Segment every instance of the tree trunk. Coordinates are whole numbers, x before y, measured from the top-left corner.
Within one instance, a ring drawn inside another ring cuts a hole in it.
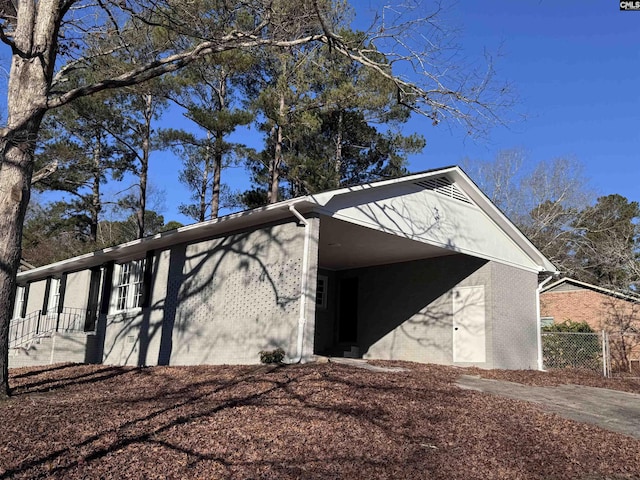
[[[213,182],[212,187],[211,210],[210,218],[213,219],[217,218],[219,213],[220,193],[221,172],[222,166],[222,155],[220,143],[222,142],[222,132],[217,132],[215,152],[213,168]]]
[[[60,17],[63,13],[58,0],[45,2],[20,2],[14,35],[15,48],[13,53],[7,93],[7,127],[0,130],[0,233],[0,324],[0,399],[7,397],[10,392],[8,378],[8,336],[16,289],[16,277],[20,260],[23,223],[30,195],[30,187],[33,170],[33,158],[37,136],[46,107],[47,93],[50,85],[57,47],[56,42]]]
[[[205,149],[205,153],[204,166],[201,179],[199,194],[199,221],[201,222],[205,221],[206,215],[206,194],[208,190],[209,176],[211,162],[210,141],[210,134],[211,133],[207,132],[207,143]]]
[[[23,222],[30,195],[30,183],[33,166],[33,154],[35,147],[35,138],[40,122],[41,114],[31,120],[27,127],[15,132],[7,138],[2,138],[3,145],[2,166],[0,173],[0,229],[2,233],[0,240],[0,399],[9,395],[8,372],[8,341],[9,325],[11,320],[16,288],[16,277],[21,255],[21,243]]]
[[[333,188],[339,188],[341,181],[341,174],[343,157],[342,154],[343,132],[344,124],[343,112],[341,109],[339,113],[336,142],[335,140],[336,148],[334,171],[335,175],[333,183]]]
[[[100,177],[101,168],[100,170],[102,153],[102,141],[100,132],[96,132],[93,156],[92,175],[92,195],[91,214],[90,239],[93,243],[97,242],[97,236],[99,219],[99,215],[101,210],[100,187],[101,175]]]
[[[142,143],[142,153],[139,183],[140,187],[138,211],[137,212],[138,238],[143,238],[145,235],[145,222],[146,204],[147,188],[148,172],[151,144],[151,124],[153,113],[153,98],[151,94],[145,94],[145,107],[144,118],[145,122],[144,129],[144,133]]]
[[[283,145],[284,139],[283,128],[286,118],[286,106],[284,92],[280,96],[279,112],[277,125],[275,127],[275,141],[274,156],[273,160],[270,164],[269,169],[268,203],[270,204],[278,202],[279,184],[280,170],[283,163]]]
[[[279,180],[279,166],[281,162],[282,150],[282,140],[283,136],[282,131],[282,127],[279,125],[275,127],[276,142],[273,161],[270,163],[269,170],[268,202],[270,204],[278,202]]]
[[[37,135],[44,112],[39,105],[44,96],[42,68],[37,65],[37,60],[20,59],[15,56],[13,61],[8,93],[8,115],[7,128],[3,130],[0,139],[0,222],[0,299],[0,399],[7,397],[10,393],[8,379],[8,336],[16,289],[16,277],[21,256],[21,243],[23,223],[30,195],[30,186],[33,169],[33,158]]]
[[[224,132],[219,128],[215,133],[215,138],[214,161],[211,206],[211,219],[217,218],[219,213],[221,181],[221,172],[222,168]],[[223,112],[226,108],[226,75],[223,68],[220,75],[220,80],[217,91],[218,99],[218,112]]]

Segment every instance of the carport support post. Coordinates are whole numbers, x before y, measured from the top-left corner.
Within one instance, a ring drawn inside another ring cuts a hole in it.
[[[542,337],[541,324],[540,294],[544,285],[550,281],[554,277],[550,276],[541,282],[536,290],[536,303],[537,317],[536,321],[537,335],[538,365],[538,370],[544,370],[543,361]]]

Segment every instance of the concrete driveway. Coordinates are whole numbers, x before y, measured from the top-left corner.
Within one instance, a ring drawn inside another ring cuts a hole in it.
[[[552,387],[541,387],[524,385],[511,382],[488,379],[483,379],[478,376],[463,375],[457,380],[457,385],[461,388],[474,390],[487,393],[540,404],[543,409],[553,412],[565,418],[596,425],[609,430],[631,436],[640,439],[640,395],[612,390],[576,385],[564,385]]]

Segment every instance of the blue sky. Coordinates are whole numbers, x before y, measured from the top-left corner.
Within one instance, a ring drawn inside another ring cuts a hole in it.
[[[612,0],[562,1],[492,1],[475,2],[467,0],[457,3],[454,13],[463,30],[463,45],[470,55],[480,55],[485,46],[490,52],[500,49],[504,55],[497,59],[496,69],[501,76],[512,83],[518,94],[519,102],[513,114],[524,114],[526,119],[512,124],[507,128],[495,128],[485,142],[465,141],[462,132],[455,132],[418,125],[418,118],[412,124],[427,137],[427,146],[422,156],[411,159],[411,168],[418,169],[459,162],[464,157],[491,159],[499,149],[524,148],[533,162],[564,156],[572,156],[585,165],[586,172],[598,194],[620,193],[631,200],[640,200],[637,187],[640,176],[640,43],[640,12],[620,12],[618,3]]]
[[[461,29],[459,39],[463,55],[471,61],[482,62],[484,50],[501,53],[494,61],[499,78],[511,83],[518,95],[518,103],[508,115],[510,126],[494,128],[486,139],[470,139],[462,130],[444,124],[434,128],[429,120],[416,117],[406,125],[405,133],[418,132],[426,137],[427,145],[422,154],[410,157],[410,170],[417,171],[460,163],[465,157],[488,160],[502,149],[520,148],[527,152],[529,161],[537,162],[570,155],[583,164],[592,186],[599,195],[618,193],[632,200],[640,201],[637,185],[640,173],[640,12],[620,12],[618,2],[611,0],[560,1],[538,0],[490,0],[482,1],[462,0],[445,11],[445,22]],[[165,218],[189,222],[177,213],[177,205],[189,194],[175,183],[175,169],[159,169],[162,164],[169,165],[167,154],[158,152],[152,161],[153,182],[167,191]],[[387,2],[375,0],[353,1],[357,18],[364,20],[371,10]],[[223,178],[237,189],[246,183],[246,174],[239,168],[223,171]],[[260,139],[259,132],[250,130],[242,136]]]

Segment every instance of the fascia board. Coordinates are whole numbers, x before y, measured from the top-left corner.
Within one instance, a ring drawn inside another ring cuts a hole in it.
[[[544,293],[558,286],[563,283],[569,283],[604,294],[615,297],[635,303],[640,302],[640,297],[636,297],[620,292],[615,291],[584,282],[568,277],[564,277],[546,286],[541,293]]]
[[[307,199],[316,203],[321,206],[326,206],[333,198],[341,195],[350,194],[374,188],[380,188],[405,183],[410,183],[433,176],[437,176],[449,173],[454,171],[459,167],[451,166],[417,173],[406,176],[385,180],[348,187],[320,193],[308,196]]]

